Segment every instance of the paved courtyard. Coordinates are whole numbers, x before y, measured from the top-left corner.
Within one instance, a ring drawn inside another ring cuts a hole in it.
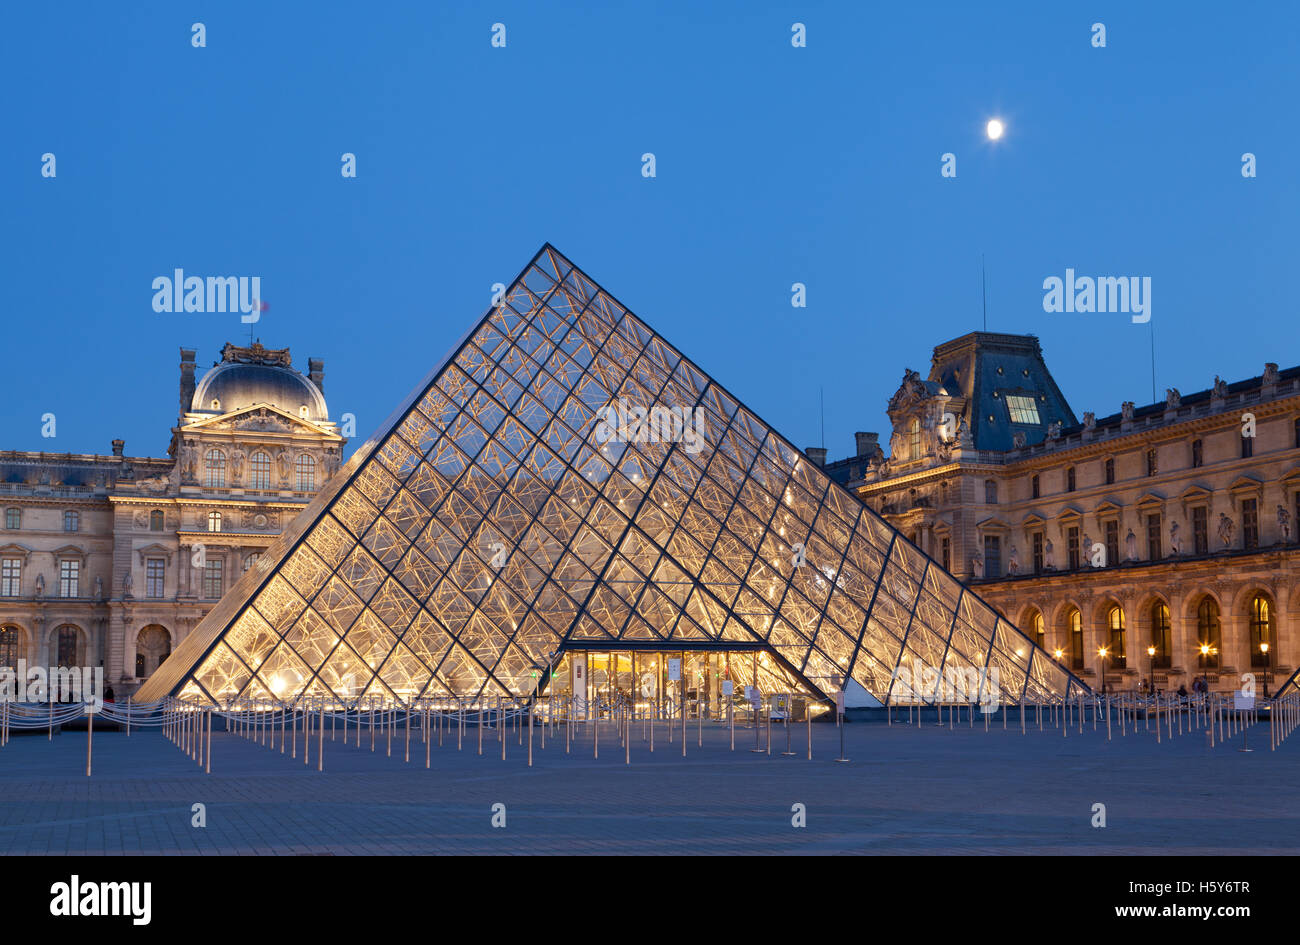
[[[290,757],[214,728],[210,776],[157,732],[96,733],[94,777],[84,776],[86,733],[14,737],[0,752],[0,853],[276,854],[685,853],[716,854],[795,853],[1112,853],[1243,854],[1296,852],[1300,835],[1300,738],[1270,753],[1266,723],[1251,732],[1252,753],[1238,752],[1242,738],[1210,750],[1201,731],[1156,744],[1154,735],[1086,733],[1035,730],[1022,737],[1014,710],[1008,728],[937,727],[931,715],[923,727],[867,722],[846,725],[848,764],[833,763],[840,739],[833,725],[814,725],[814,761],[806,760],[806,727],[793,728],[794,757],[783,757],[784,733],[775,729],[772,756],[752,753],[754,732],[738,728],[732,754],[725,729],[705,727],[702,750],[691,726],[685,760],[660,725],[653,755],[635,726],[629,767],[611,726],[603,726],[598,761],[587,728],[566,757],[563,738],[535,743],[533,768],[512,730],[504,763],[493,731],[479,757],[472,728],[460,753],[453,735],[431,748],[432,768],[426,771],[419,732],[412,732],[411,763],[403,763],[400,727],[389,758],[382,735],[373,754],[365,734],[361,749],[325,738],[325,773]],[[190,826],[195,803],[206,805],[206,828]],[[1093,828],[1093,804],[1105,804],[1107,827]],[[806,828],[792,827],[794,804],[806,805]],[[491,826],[493,804],[505,804],[505,827]]]

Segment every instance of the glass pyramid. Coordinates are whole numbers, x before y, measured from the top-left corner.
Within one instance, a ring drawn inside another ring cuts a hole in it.
[[[209,704],[324,697],[328,701],[529,698],[566,650],[617,650],[620,641],[643,648],[755,647],[815,699],[830,701],[847,676],[882,702],[899,701],[898,667],[996,678],[1001,701],[1056,699],[1087,688],[791,445],[548,244],[477,324],[182,643],[137,694],[142,702],[175,695]]]

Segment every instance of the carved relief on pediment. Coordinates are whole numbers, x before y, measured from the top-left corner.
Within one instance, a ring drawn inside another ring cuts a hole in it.
[[[263,407],[254,412],[241,416],[234,421],[234,429],[246,431],[260,431],[289,432],[293,430],[293,425],[281,416]]]

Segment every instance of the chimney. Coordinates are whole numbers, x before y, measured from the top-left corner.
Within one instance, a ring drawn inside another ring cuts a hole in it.
[[[879,448],[878,439],[878,433],[872,432],[855,432],[856,450],[856,456],[871,456],[875,454]]]
[[[309,379],[323,395],[324,361],[321,359],[309,358],[308,362],[309,372]]]
[[[812,463],[820,468],[825,468],[827,450],[823,447],[810,447],[805,449],[805,454]]]
[[[180,351],[181,355],[180,370],[180,413],[181,419],[190,410],[195,390],[195,350],[181,348]]]
[[[112,455],[116,457],[123,457],[124,453],[124,440],[120,439],[114,439],[112,442]]]

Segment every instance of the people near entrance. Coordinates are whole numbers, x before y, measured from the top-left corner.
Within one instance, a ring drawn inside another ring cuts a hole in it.
[[[1177,693],[1181,702],[1186,702],[1188,697],[1188,693],[1185,685],[1180,685]]]
[[[105,688],[103,698],[105,702],[115,702],[115,694],[111,685]]]

